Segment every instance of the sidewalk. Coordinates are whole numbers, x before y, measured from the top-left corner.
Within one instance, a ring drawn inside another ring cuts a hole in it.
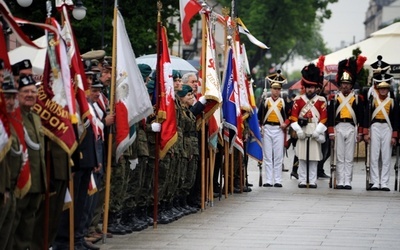
[[[390,184],[390,192],[365,190],[365,177],[364,162],[355,163],[352,190],[334,190],[329,188],[329,179],[318,179],[318,189],[299,189],[297,180],[289,178],[290,172],[283,172],[283,188],[265,187],[258,187],[258,168],[255,161],[250,160],[248,170],[250,182],[254,184],[253,191],[248,193],[230,195],[227,199],[215,200],[213,207],[208,207],[203,211],[196,214],[186,216],[168,225],[158,225],[157,229],[149,228],[143,231],[123,236],[114,236],[104,244],[100,242],[96,244],[103,249],[225,249],[361,249],[400,249],[400,191],[394,191],[394,173],[393,166]],[[289,149],[289,158],[285,158],[285,168],[291,168],[292,156],[293,152]],[[329,158],[325,166],[325,172],[329,174]]]

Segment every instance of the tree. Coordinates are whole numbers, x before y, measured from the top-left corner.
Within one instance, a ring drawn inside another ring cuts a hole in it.
[[[86,17],[80,21],[71,18],[71,23],[82,53],[94,49],[102,49],[102,40],[104,40],[104,48],[109,56],[111,54],[113,30],[112,23],[113,17],[114,1],[108,0],[98,1],[100,0],[83,0],[84,5],[87,9]],[[124,19],[126,28],[136,55],[156,53],[157,8],[157,0],[142,1],[138,0],[119,0],[119,9]],[[31,21],[40,22],[44,22],[46,18],[46,8],[45,1],[34,0],[31,6],[24,8],[19,6],[15,1],[11,1],[10,10],[14,16],[22,18]],[[163,25],[167,27],[170,43],[181,38],[174,24],[168,23],[168,18],[172,16],[179,16],[179,1],[171,0],[163,0],[162,21]],[[44,34],[42,30],[30,27],[23,27],[25,33],[32,39],[36,39]],[[60,21],[59,15],[54,5],[52,15],[56,17]],[[102,26],[104,22],[104,33],[102,33]],[[103,7],[104,9],[104,21],[103,18]],[[53,6],[55,1],[52,1]]]
[[[244,22],[252,34],[270,47],[271,59],[268,59],[269,63],[273,62],[279,65],[282,65],[297,56],[303,57],[308,60],[315,59],[320,55],[328,52],[320,32],[321,23],[326,19],[330,18],[331,12],[327,7],[328,3],[334,3],[338,0],[305,0],[301,1],[291,0],[272,0],[268,1],[262,0],[254,0],[250,1],[236,1],[237,10],[236,13]],[[251,69],[258,64],[265,64],[267,51],[250,44],[247,38],[242,35],[246,47]],[[218,0],[226,6],[231,6],[231,1],[227,0]]]

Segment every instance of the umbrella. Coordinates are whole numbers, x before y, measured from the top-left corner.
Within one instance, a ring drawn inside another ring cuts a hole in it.
[[[22,46],[18,47],[13,50],[9,51],[8,53],[10,60],[10,64],[14,64],[23,60],[28,59],[31,61],[32,67],[34,74],[41,75],[43,72],[47,50],[47,40],[45,36],[43,36],[33,41],[35,44],[44,49],[38,49],[28,46]]]
[[[181,58],[174,56],[170,56],[171,63],[172,67],[172,69],[180,71],[197,72],[196,68],[192,66],[189,62]],[[149,54],[151,55],[146,55],[136,58],[136,62],[139,64],[145,64],[149,65],[154,71],[156,69],[157,61],[157,55],[155,54]]]

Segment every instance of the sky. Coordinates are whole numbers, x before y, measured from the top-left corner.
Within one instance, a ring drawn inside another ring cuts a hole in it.
[[[341,47],[342,42],[346,46],[362,40],[365,38],[365,30],[363,22],[365,21],[365,17],[369,4],[369,0],[340,0],[333,4],[329,4],[328,7],[332,12],[331,18],[323,23],[321,33],[328,48],[334,51]],[[289,73],[296,70],[301,70],[308,62],[304,60],[297,59],[292,63],[288,63],[282,68]]]

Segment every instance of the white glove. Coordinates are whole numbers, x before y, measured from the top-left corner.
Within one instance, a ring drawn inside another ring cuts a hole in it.
[[[199,98],[199,102],[203,104],[203,105],[206,104],[207,100],[205,97],[206,96],[202,96]]]
[[[318,138],[315,138],[316,141],[321,144],[325,142],[326,140],[326,138],[324,134],[319,134]]]
[[[301,130],[297,132],[296,131],[298,139],[303,140],[307,137],[306,136],[305,133]]]
[[[138,158],[134,159],[131,159],[129,160],[130,164],[130,169],[133,170],[135,169],[138,163]]]
[[[312,133],[312,138],[313,138],[318,141],[318,139],[321,134],[319,132],[315,131]]]
[[[155,122],[151,124],[152,131],[155,132],[160,132],[161,130],[161,125],[162,124],[158,123]]]

